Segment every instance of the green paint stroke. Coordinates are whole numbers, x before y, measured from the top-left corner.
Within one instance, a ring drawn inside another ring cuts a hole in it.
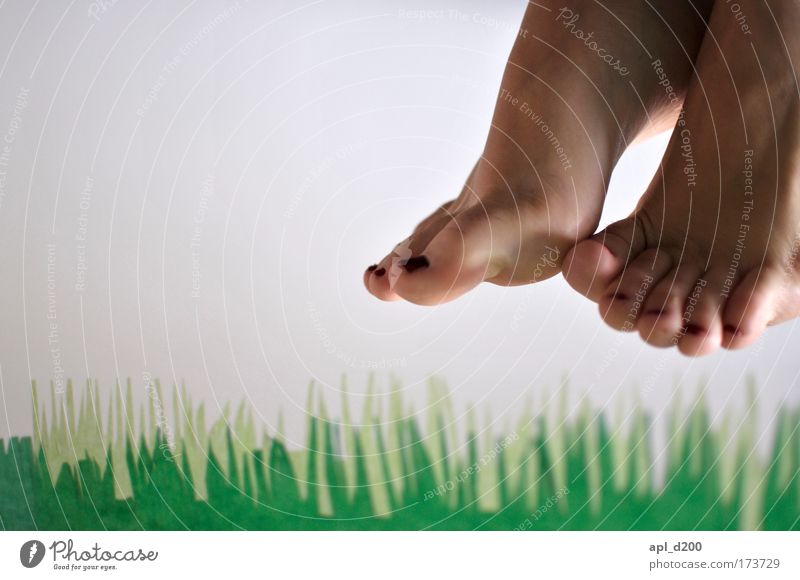
[[[354,420],[344,380],[341,419],[332,418],[313,384],[309,387],[305,449],[292,449],[285,440],[282,415],[274,432],[257,427],[249,406],[227,407],[209,427],[203,404],[195,404],[184,387],[174,389],[168,414],[160,383],[151,383],[146,403],[134,406],[131,384],[119,385],[104,402],[97,384],[86,383],[78,402],[71,382],[64,393],[50,392],[49,412],[33,384],[34,435],[0,442],[0,529],[137,529],[160,530],[193,529],[351,529],[649,530],[800,529],[800,409],[781,408],[772,424],[772,447],[765,456],[757,427],[754,389],[741,415],[727,411],[713,418],[702,396],[683,406],[675,396],[672,408],[664,410],[668,432],[664,451],[653,452],[651,418],[638,404],[620,405],[612,421],[585,400],[573,410],[564,391],[535,407],[530,397],[499,435],[487,409],[482,422],[473,407],[459,423],[444,382],[432,378],[424,417],[415,414],[395,379],[388,395],[377,393],[371,378],[360,420]]]

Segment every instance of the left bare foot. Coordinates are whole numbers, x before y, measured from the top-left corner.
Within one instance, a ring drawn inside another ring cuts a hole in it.
[[[483,281],[506,285],[533,283],[559,273],[565,252],[597,229],[611,171],[630,142],[674,125],[692,72],[691,67],[705,32],[703,17],[686,1],[656,0],[649,2],[573,0],[568,8],[552,0],[530,3],[505,71],[485,149],[459,197],[446,204],[422,221],[407,240],[363,274],[369,292],[383,300],[403,299],[419,304],[433,305],[456,298]]]

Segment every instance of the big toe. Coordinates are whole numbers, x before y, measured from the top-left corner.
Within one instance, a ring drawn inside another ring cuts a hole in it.
[[[363,282],[368,291],[376,297],[385,301],[392,301],[402,299],[394,290],[395,282],[399,273],[398,269],[414,256],[419,254],[430,242],[453,218],[452,208],[456,205],[457,200],[451,200],[441,206],[417,225],[411,236],[399,243],[388,256],[379,262],[368,267],[363,274]],[[422,264],[418,260],[412,263],[412,271],[415,263]]]
[[[580,242],[571,249],[565,257],[563,271],[566,281],[577,291],[595,302],[599,302],[612,281],[619,277],[630,260],[641,252],[644,246],[635,216],[615,223],[588,239]]]
[[[365,274],[365,282],[371,293],[384,300],[404,299],[415,304],[434,305],[452,300],[462,295],[483,281],[497,274],[500,269],[497,263],[509,247],[502,230],[485,207],[476,205],[440,223],[435,223],[427,228],[419,229]]]

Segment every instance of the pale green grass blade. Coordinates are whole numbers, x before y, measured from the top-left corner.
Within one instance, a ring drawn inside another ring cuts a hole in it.
[[[351,502],[355,494],[356,470],[356,463],[355,459],[356,447],[356,438],[355,429],[352,420],[346,375],[343,374],[341,378],[341,397],[342,413],[344,464],[344,471],[348,487],[348,497]],[[372,373],[369,380],[372,381]]]
[[[782,409],[778,414],[778,418],[775,435],[775,449],[776,451],[774,459],[777,463],[776,483],[781,490],[785,489],[788,485],[795,472],[791,443],[792,434],[790,420],[791,414]]]
[[[328,415],[324,400],[320,393],[317,398],[318,406],[318,416],[320,420],[320,427],[317,431],[317,449],[321,451],[317,455],[317,466],[316,464],[318,483],[317,489],[318,499],[318,507],[320,515],[325,516],[334,516],[334,511],[327,473],[327,458],[325,452],[327,445],[328,429],[325,428],[325,424],[328,420]]]
[[[423,437],[424,446],[431,463],[435,486],[448,484],[449,476],[446,453],[447,445],[444,428],[443,403],[443,395],[436,377],[429,377],[427,387],[427,432]],[[448,504],[453,504],[457,498],[454,494],[446,494],[443,499]]]
[[[389,469],[391,483],[394,488],[395,497],[402,497],[403,491],[403,424],[405,417],[403,412],[404,406],[401,383],[393,376],[391,382],[389,406],[389,423],[387,437],[387,450],[388,456],[387,461]]]
[[[652,463],[649,450],[647,432],[648,424],[646,414],[642,409],[641,405],[637,403],[634,413],[634,422],[630,437],[630,446],[633,457],[633,477],[634,493],[636,497],[641,498],[647,495],[651,489]]]
[[[213,453],[219,467],[226,478],[230,479],[234,477],[230,472],[230,461],[228,441],[227,437],[230,421],[230,409],[229,404],[225,404],[222,416],[213,423],[209,432],[209,436],[210,448]]]
[[[718,471],[720,479],[720,501],[723,506],[730,507],[735,497],[736,487],[735,483],[737,464],[737,452],[731,431],[731,424],[732,412],[724,413],[718,432],[718,448],[720,452],[718,464]]]
[[[525,435],[532,422],[531,405],[529,399],[526,399],[519,416],[516,428],[511,434],[511,440],[508,444],[505,450],[506,457],[507,477],[506,483],[515,495],[518,493],[524,493],[521,485],[525,478],[526,462],[528,458],[527,452],[530,447],[530,442]],[[452,441],[457,441],[454,437]]]
[[[386,488],[383,481],[384,476],[375,431],[380,428],[380,411],[381,405],[380,396],[376,391],[373,380],[371,378],[364,407],[364,413],[359,437],[364,458],[372,513],[379,514],[386,514],[391,507]]]
[[[740,439],[740,465],[743,465],[742,480],[742,505],[740,515],[740,530],[757,530],[762,526],[764,481],[766,472],[756,452],[757,415],[755,386],[751,378],[748,385],[748,405],[745,416],[745,422],[739,431]]]
[[[694,479],[698,479],[704,474],[704,468],[702,448],[702,440],[707,430],[708,422],[706,416],[706,409],[705,388],[701,388],[699,392],[689,420],[689,435],[691,438],[689,442],[689,470],[690,476]]]
[[[615,491],[623,494],[628,486],[630,453],[626,443],[626,438],[623,431],[624,427],[625,409],[624,402],[622,396],[618,396],[618,403],[614,425],[616,425],[611,432],[609,438],[610,456],[611,454],[612,481]]]
[[[598,414],[592,414],[587,397],[585,404],[586,429],[585,434],[585,455],[587,490],[590,511],[594,517],[599,515],[602,509],[602,467],[600,453],[600,423]]]
[[[183,400],[185,407],[184,433],[188,436],[184,438],[183,448],[185,452],[190,477],[193,483],[195,497],[200,500],[208,500],[208,493],[206,479],[208,460],[207,432],[205,425],[205,406],[201,403],[198,407],[196,413],[193,413],[191,400],[184,392]]]
[[[132,484],[127,462],[126,449],[126,438],[129,432],[128,426],[131,424],[127,419],[123,407],[121,389],[118,383],[118,389],[114,397],[116,405],[116,438],[113,445],[111,455],[115,494],[116,499],[126,499],[132,497]]]
[[[497,470],[496,456],[492,453],[496,444],[492,428],[493,424],[491,411],[487,405],[484,423],[483,434],[483,445],[480,451],[477,467],[478,495],[478,507],[484,511],[496,511],[500,508],[501,500]]]
[[[683,423],[683,412],[681,398],[681,391],[675,388],[668,421],[668,432],[670,439],[668,443],[668,456],[667,473],[673,473],[680,468],[684,458],[683,455],[687,427]]]
[[[44,434],[42,422],[42,411],[39,406],[39,400],[36,380],[32,380],[31,384],[32,394],[33,422],[33,450],[35,455],[37,456],[41,447]]]

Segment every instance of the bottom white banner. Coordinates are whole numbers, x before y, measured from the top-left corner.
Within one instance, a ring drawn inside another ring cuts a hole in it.
[[[0,578],[53,577],[166,578],[175,574],[198,573],[203,579],[234,574],[307,578],[396,579],[443,577],[456,578],[561,577],[565,574],[609,578],[800,578],[800,534],[791,532],[353,532],[5,532],[0,533]]]

